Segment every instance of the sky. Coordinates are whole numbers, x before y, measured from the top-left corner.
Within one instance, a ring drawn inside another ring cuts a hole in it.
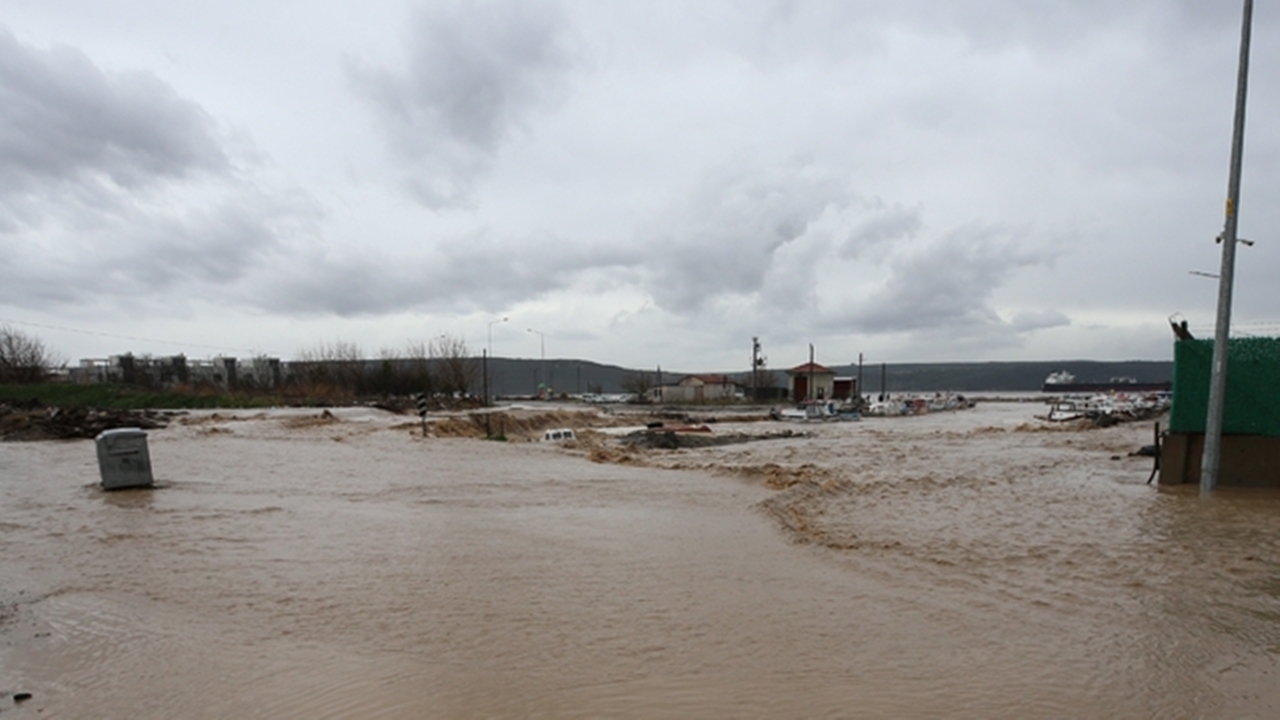
[[[805,363],[811,343],[819,363],[1028,360],[1172,358],[1169,316],[1181,315],[1197,335],[1212,336],[1217,297],[1219,272],[1240,42],[1241,5],[1221,0],[716,1],[335,2],[0,0],[0,324],[34,336],[67,362],[124,354],[293,358],[339,342],[373,358],[445,335],[504,357],[580,358],[618,365],[708,371],[746,370],[756,336],[771,368]],[[1240,236],[1233,310],[1233,334],[1275,335],[1280,322],[1280,5],[1262,1],[1255,10],[1239,221]]]

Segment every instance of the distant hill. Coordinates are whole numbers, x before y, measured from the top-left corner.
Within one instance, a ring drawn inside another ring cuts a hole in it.
[[[1173,364],[1169,361],[1068,361],[953,363],[892,363],[885,366],[885,386],[889,393],[912,391],[927,392],[945,391],[968,392],[1036,392],[1050,373],[1065,370],[1075,375],[1079,382],[1106,381],[1115,377],[1131,377],[1140,382],[1164,382],[1172,379]],[[624,379],[633,373],[644,372],[656,380],[655,369],[631,369],[584,360],[562,359],[546,359],[545,373],[555,393],[586,393],[597,386],[604,393],[621,393]],[[530,395],[536,391],[540,360],[492,358],[489,365],[495,395]],[[863,394],[878,394],[881,390],[881,365],[863,366]],[[857,365],[830,366],[838,375],[857,377]],[[689,373],[663,370],[663,381],[670,384]],[[724,372],[745,384],[749,381],[750,372]],[[771,368],[782,385],[786,382],[785,369]]]
[[[496,357],[489,360],[490,374],[492,385],[491,392],[497,396],[520,395],[532,395],[536,393],[540,374],[544,375],[547,383],[555,393],[577,394],[590,392],[594,389],[604,393],[622,393],[625,378],[636,373],[647,373],[655,383],[657,376],[657,369],[632,369],[585,360],[547,358],[545,362],[534,359],[513,359]],[[689,373],[675,373],[663,371],[663,382],[674,382]]]
[[[1172,361],[1074,361],[898,364],[888,364],[885,369],[885,383],[888,392],[917,391],[947,391],[970,392],[987,391],[1010,392],[1038,392],[1049,373],[1065,370],[1073,374],[1079,382],[1104,382],[1116,377],[1130,377],[1139,382],[1166,382],[1172,380],[1173,366]],[[863,394],[878,394],[881,390],[881,366],[863,366]],[[857,366],[846,365],[831,368],[841,375],[857,376]]]

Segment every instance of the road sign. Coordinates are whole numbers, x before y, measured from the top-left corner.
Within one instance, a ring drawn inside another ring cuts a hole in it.
[[[427,426],[426,419],[428,407],[428,401],[426,393],[420,393],[413,394],[416,404],[417,410],[421,420],[423,437],[427,437]]]

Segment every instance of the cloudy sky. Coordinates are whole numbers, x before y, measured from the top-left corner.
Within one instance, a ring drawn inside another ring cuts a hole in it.
[[[635,367],[738,371],[749,366],[752,336],[759,336],[773,368],[799,364],[813,342],[820,363],[875,362],[1048,359],[1165,359],[1172,356],[1168,316],[1181,312],[1199,334],[1211,334],[1218,284],[1191,271],[1218,272],[1242,9],[1225,0],[1090,0],[603,2],[172,2],[168,0],[0,0],[0,323],[35,335],[67,360],[121,353],[291,356],[322,343],[355,343],[368,357],[446,333],[513,358],[576,357]],[[1239,233],[1257,244],[1239,249],[1235,319],[1241,333],[1280,333],[1280,5],[1263,2],[1256,9]]]

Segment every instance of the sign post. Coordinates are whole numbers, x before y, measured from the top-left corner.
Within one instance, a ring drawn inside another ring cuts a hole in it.
[[[413,394],[416,402],[417,411],[420,417],[423,437],[427,437],[427,425],[426,420],[428,403],[426,394],[421,392]]]

